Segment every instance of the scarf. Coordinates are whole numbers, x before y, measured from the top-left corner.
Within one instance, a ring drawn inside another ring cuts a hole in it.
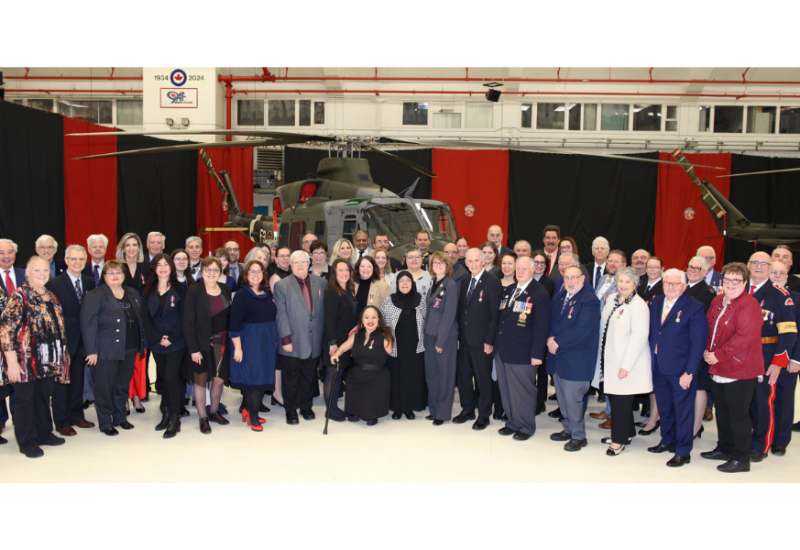
[[[417,292],[416,285],[412,276],[409,272],[404,270],[404,271],[399,272],[395,280],[397,291],[391,295],[392,303],[404,313],[408,312],[418,307],[421,301],[421,295]],[[400,279],[404,277],[408,278],[411,282],[411,290],[407,293],[402,293],[399,288]]]

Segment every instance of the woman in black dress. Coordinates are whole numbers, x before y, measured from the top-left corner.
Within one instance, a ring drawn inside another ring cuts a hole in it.
[[[427,388],[424,367],[424,330],[426,303],[418,292],[412,276],[408,271],[402,271],[396,276],[397,291],[384,301],[381,309],[385,320],[397,342],[388,361],[388,366],[391,373],[391,400],[390,407],[393,412],[392,419],[400,419],[404,412],[409,421],[415,418],[414,410],[421,411],[427,407]]]
[[[358,323],[357,304],[353,294],[352,269],[346,260],[338,259],[331,267],[329,282],[325,292],[324,303],[324,323],[323,360],[326,372],[324,383],[324,392],[325,404],[331,403],[330,420],[341,422],[347,417],[338,405],[341,383],[341,373],[350,366],[351,354],[348,352],[339,354],[339,371],[333,389],[334,400],[330,401],[331,385],[336,371],[331,359],[348,339],[350,332]]]
[[[192,379],[194,386],[194,399],[200,419],[200,431],[205,434],[211,433],[209,418],[223,425],[230,423],[218,411],[224,383],[229,379],[230,345],[228,339],[231,299],[231,290],[226,284],[218,282],[222,271],[221,261],[215,257],[205,257],[201,263],[202,284],[194,284],[187,292],[184,313],[184,335],[186,339],[188,351],[191,355]],[[210,392],[211,401],[209,414],[206,411],[206,385],[211,383]]]
[[[350,335],[331,358],[332,363],[338,363],[341,356],[352,349],[352,363],[348,376],[348,387],[345,404],[345,409],[355,422],[360,418],[367,420],[367,425],[372,426],[378,424],[378,418],[388,415],[391,383],[391,377],[385,366],[388,357],[394,348],[394,339],[390,330],[384,322],[381,313],[373,306],[368,306],[362,313],[357,333]]]

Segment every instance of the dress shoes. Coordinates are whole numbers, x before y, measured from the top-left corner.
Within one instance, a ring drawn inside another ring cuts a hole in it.
[[[611,429],[611,425],[610,418],[607,420],[606,420],[597,426],[602,429],[606,429],[610,430]]]
[[[548,400],[552,400],[556,401],[557,399],[557,397],[556,392],[548,397]]]
[[[94,402],[94,400],[83,400],[82,404],[82,408],[85,410],[89,408]]]
[[[701,457],[705,459],[715,460],[732,461],[732,455],[715,448],[714,450],[706,452],[701,452]]]
[[[785,456],[786,452],[786,448],[785,447],[773,445],[771,449],[772,454],[778,456]]]
[[[694,437],[693,439],[698,439],[702,438],[702,434],[704,430],[704,425],[703,427],[702,424],[700,429]]]
[[[563,416],[560,410],[560,408],[556,408],[555,410],[548,413],[548,417],[553,418],[555,418],[559,420],[563,420]]]
[[[119,432],[113,427],[109,427],[109,428],[102,430],[102,431],[105,435],[112,436],[118,435]]]
[[[464,423],[470,420],[475,420],[476,418],[474,411],[469,411],[463,410],[460,414],[453,418],[452,423],[459,424]]]
[[[40,442],[40,445],[54,446],[58,446],[62,445],[67,441],[63,438],[53,435],[45,441]]]
[[[675,455],[665,464],[669,467],[680,467],[691,462],[691,457],[684,457]]]
[[[72,423],[72,426],[80,428],[92,428],[96,425],[92,422],[88,421],[84,419],[83,419],[76,422]]]
[[[535,413],[535,416],[537,416],[546,411],[546,407],[545,403],[540,404],[542,405],[537,406]]]
[[[644,436],[650,435],[660,428],[660,420],[658,420],[652,429],[648,430],[644,429],[639,430],[638,434]]]
[[[359,422],[360,420],[360,418],[356,415],[347,415],[347,421],[352,422]]]
[[[135,408],[136,413],[137,413],[141,414],[145,412],[145,408],[143,407],[139,408]]]
[[[121,423],[117,426],[125,430],[129,430],[134,428],[134,425],[129,422],[126,420]]]
[[[609,445],[614,442],[613,441],[611,437],[605,437],[601,439],[601,443],[604,444]],[[628,438],[627,443],[627,445],[631,444],[632,440],[632,438]]]
[[[8,442],[8,440],[7,440],[1,436],[0,437],[0,445],[7,444]]]
[[[561,431],[561,432],[551,434],[549,438],[553,441],[557,441],[561,442],[565,441],[569,441],[572,439],[571,438],[570,434],[566,433],[565,431]]]
[[[77,434],[76,430],[70,426],[66,427],[59,430],[58,431],[59,433],[64,436],[73,436]]]
[[[259,412],[266,412],[264,413],[270,412],[270,411],[269,407],[268,407],[262,403],[261,403],[259,408]]]
[[[436,426],[440,426],[444,424],[444,421],[439,419],[434,419],[433,421],[433,425]]]
[[[575,452],[588,445],[588,441],[586,439],[580,440],[571,439],[564,445],[564,450],[568,452]]]
[[[180,417],[187,417],[191,414],[187,408],[183,407],[181,408]]]
[[[714,418],[712,409],[708,407],[706,407],[704,412],[703,419],[705,421],[712,421]]]
[[[489,424],[490,422],[489,418],[479,417],[473,425],[472,428],[474,430],[482,430],[486,428]]]
[[[38,446],[34,446],[24,449],[20,448],[20,453],[25,454],[26,457],[31,458],[37,458],[43,456],[44,454],[43,450]]]
[[[796,432],[800,432],[800,421],[798,422],[793,424],[792,427],[792,431]]]
[[[762,460],[768,457],[768,454],[757,451],[751,451],[750,456],[750,462],[760,463]]]
[[[208,417],[210,421],[212,421],[216,422],[221,425],[226,425],[230,424],[230,421],[225,418],[222,414],[222,413],[218,411],[217,413],[211,413]]]
[[[503,413],[500,417],[500,420],[503,421],[508,421],[509,419],[507,415],[508,414]]]
[[[636,422],[634,423],[635,427],[637,427],[641,428],[647,425],[647,422],[645,421],[639,421],[641,422]]]
[[[284,405],[277,401],[274,396],[271,396],[270,404],[274,406],[278,406],[282,408],[284,408]]]
[[[400,411],[394,411],[392,414],[392,419],[397,420],[402,418],[402,412]]]
[[[413,411],[405,411],[405,415],[408,420],[413,420],[415,419],[415,415]]]
[[[518,431],[514,434],[513,439],[519,441],[526,441],[532,437],[532,434],[527,434],[520,431]]]
[[[206,416],[205,418],[200,418],[199,420],[199,424],[201,433],[206,434],[210,434],[212,430],[210,426],[209,420]]]
[[[720,471],[725,473],[750,472],[750,463],[741,462],[734,460],[730,460],[722,464],[716,468]]]
[[[516,431],[512,429],[507,427],[502,427],[504,428],[499,429],[498,432],[501,435],[506,436],[513,435]]]
[[[620,447],[616,448],[609,446],[606,452],[607,457],[608,456],[612,456],[612,457],[620,455],[625,449],[626,445],[621,445]]]
[[[425,418],[425,419],[430,421],[434,420],[434,416],[432,415],[427,415]]]
[[[287,416],[287,417],[286,421],[288,425],[298,425],[299,423],[299,419],[297,415],[290,415],[292,416]]]
[[[589,416],[594,419],[599,420],[605,420],[610,419],[610,415],[608,414],[604,411],[603,411],[599,413],[589,413]]]
[[[315,419],[315,413],[311,410],[301,410],[301,415],[306,421],[310,421]]]
[[[369,420],[366,422],[367,426],[373,426],[378,424],[378,419],[376,418]]]
[[[658,454],[666,452],[675,453],[675,447],[668,447],[661,444],[652,447],[648,447],[648,452],[654,453]]]

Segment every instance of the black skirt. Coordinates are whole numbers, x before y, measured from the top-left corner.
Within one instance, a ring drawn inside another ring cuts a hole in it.
[[[386,416],[389,411],[389,402],[391,383],[391,377],[386,367],[382,367],[378,370],[368,370],[358,365],[354,365],[347,372],[347,390],[345,396],[345,411],[362,419],[369,420]]]

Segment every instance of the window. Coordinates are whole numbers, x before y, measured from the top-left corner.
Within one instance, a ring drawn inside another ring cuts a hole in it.
[[[790,105],[786,107],[781,107],[780,111],[779,128],[779,133],[784,134],[800,134],[800,106],[791,107]]]
[[[52,99],[28,99],[28,106],[32,108],[42,110],[48,112],[53,112],[54,103]]]
[[[572,131],[573,130],[580,130],[581,120],[581,104],[569,104],[568,123],[568,129]]]
[[[12,102],[11,103],[19,105],[24,105],[24,100],[22,99],[14,99],[10,101]]]
[[[291,250],[302,250],[302,238],[305,233],[306,222],[303,221],[292,222],[291,227],[290,245]]]
[[[281,247],[289,246],[289,236],[290,224],[286,223],[281,223],[279,231],[279,238],[278,245]]]
[[[461,113],[449,112],[439,112],[433,114],[433,127],[438,128],[461,128]]]
[[[521,109],[521,128],[532,128],[532,104],[522,104]]]
[[[597,130],[597,104],[584,104],[584,118],[583,129],[592,131]]]
[[[325,124],[325,102],[314,102],[314,124]]]
[[[465,128],[492,128],[493,124],[493,103],[489,102],[483,103],[472,102],[466,103],[465,122]]]
[[[321,240],[325,240],[325,221],[316,221],[315,224],[314,232],[317,238]]]
[[[358,229],[356,219],[354,215],[349,215],[345,217],[343,222],[342,237],[348,239],[352,244],[354,241],[354,236]],[[339,251],[333,251],[334,253]]]
[[[711,106],[701,106],[699,109],[699,118],[698,131],[703,132],[707,132],[710,130],[711,110]]]
[[[564,130],[564,117],[565,105],[562,103],[537,103],[537,129],[555,129]]]
[[[739,106],[715,106],[714,111],[714,133],[742,133],[742,129],[744,108]]]
[[[428,103],[403,102],[403,106],[402,125],[418,125],[427,126],[428,122]]]
[[[298,126],[311,126],[311,100],[299,100],[299,115]]]
[[[264,126],[264,100],[237,100],[237,125],[244,126]]]
[[[269,126],[295,126],[295,100],[268,100],[268,109],[269,107],[268,122]]]
[[[634,104],[633,109],[633,131],[661,131],[661,115],[662,105]]]
[[[143,100],[118,100],[116,105],[117,109],[117,125],[130,125],[141,126],[143,123]]]
[[[79,120],[92,123],[107,124],[112,124],[112,101],[72,100],[59,100],[58,105],[59,113],[66,116]]]
[[[610,130],[627,131],[629,128],[629,115],[630,105],[626,104],[603,104],[601,114],[601,130]]]
[[[666,110],[665,131],[677,131],[677,116],[678,110],[677,106],[666,106]]]
[[[769,107],[753,106],[748,106],[747,111],[747,133],[754,133],[771,134],[775,133],[775,125],[777,113],[777,108],[773,106]]]

